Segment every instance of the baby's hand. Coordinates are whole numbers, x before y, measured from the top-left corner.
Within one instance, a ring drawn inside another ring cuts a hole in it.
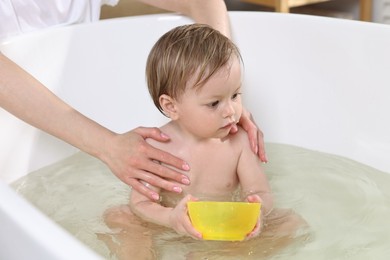
[[[253,230],[248,234],[247,233],[246,239],[249,239],[257,236],[260,234],[262,225],[262,217],[261,215],[262,213],[260,209],[260,214],[257,222]],[[257,195],[249,195],[248,197],[247,195],[246,201],[252,203],[262,203],[262,199]]]
[[[200,233],[193,227],[188,214],[187,203],[189,201],[193,201],[197,199],[191,196],[192,195],[187,195],[177,204],[175,208],[173,208],[171,213],[170,216],[170,223],[172,228],[179,234],[184,235],[188,235],[194,238],[195,239],[202,239],[202,234]]]

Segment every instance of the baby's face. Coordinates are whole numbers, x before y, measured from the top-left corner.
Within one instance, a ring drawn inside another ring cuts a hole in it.
[[[242,112],[241,93],[241,66],[237,58],[233,57],[228,65],[221,69],[215,74],[200,88],[188,88],[182,96],[177,106],[179,114],[178,120],[182,127],[196,136],[200,138],[223,138],[227,136],[234,125],[239,121]]]

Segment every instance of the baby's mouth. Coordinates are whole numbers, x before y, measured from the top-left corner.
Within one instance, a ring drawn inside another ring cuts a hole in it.
[[[234,127],[232,126],[236,125],[236,122],[231,122],[222,127],[223,128],[225,128],[223,129]]]

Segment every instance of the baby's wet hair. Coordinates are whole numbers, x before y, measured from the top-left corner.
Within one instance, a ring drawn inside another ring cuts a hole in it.
[[[171,96],[172,98],[179,99],[186,89],[186,87],[202,87],[207,80],[224,67],[228,65],[232,57],[236,57],[239,61],[242,60],[238,47],[228,38],[216,30],[205,24],[191,24],[176,27],[164,34],[154,45],[148,57],[146,69],[146,77],[149,91],[154,103],[159,110],[163,112],[159,102],[159,97],[164,94]],[[187,86],[187,84],[195,75],[196,77],[192,86]]]

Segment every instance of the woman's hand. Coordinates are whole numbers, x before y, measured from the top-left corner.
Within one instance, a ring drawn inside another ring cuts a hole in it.
[[[253,230],[248,234],[247,233],[246,239],[249,239],[257,236],[261,233],[263,224],[265,224],[261,222],[263,221],[262,210],[260,210],[260,214],[257,222]],[[254,203],[258,203],[262,204],[262,199],[257,195],[249,195],[246,199],[247,202]]]
[[[238,124],[247,132],[251,147],[252,151],[256,154],[257,154],[260,160],[265,163],[268,162],[268,161],[265,150],[264,141],[264,137],[262,131],[257,127],[256,123],[255,123],[251,113],[244,108],[240,119]],[[230,133],[232,134],[236,133],[238,129],[236,127],[232,129]]]
[[[154,162],[156,161],[186,171],[190,169],[187,163],[167,153],[154,148],[145,142],[145,138],[151,138],[163,142],[169,141],[169,137],[165,136],[156,128],[137,128],[124,134],[116,134],[83,115],[60,99],[33,77],[8,58],[0,53],[0,65],[2,73],[0,79],[0,106],[24,121],[56,137],[105,162],[114,174],[121,180],[151,199],[158,200],[158,194],[152,191],[139,182],[141,180],[169,191],[181,192],[180,186],[169,180],[185,184],[189,184],[188,178],[174,170]]]
[[[157,128],[150,128],[140,127],[123,134],[116,134],[105,143],[105,151],[101,157],[111,170],[120,180],[129,185],[140,193],[153,200],[159,200],[159,194],[141,183],[141,180],[159,188],[179,193],[181,192],[181,188],[177,183],[188,185],[190,182],[187,176],[161,164],[169,165],[180,170],[188,171],[190,166],[184,161],[179,159],[168,153],[155,148],[148,144],[144,139],[149,138],[162,142],[169,142],[169,137],[164,134]],[[156,161],[161,163],[163,164],[156,163]]]
[[[169,218],[170,220],[170,225],[178,234],[182,235],[186,235],[190,236],[195,239],[202,239],[202,234],[195,229],[192,224],[188,214],[187,202],[190,201],[196,200],[197,199],[191,196],[192,195],[187,195],[177,204],[175,208],[173,208]]]

